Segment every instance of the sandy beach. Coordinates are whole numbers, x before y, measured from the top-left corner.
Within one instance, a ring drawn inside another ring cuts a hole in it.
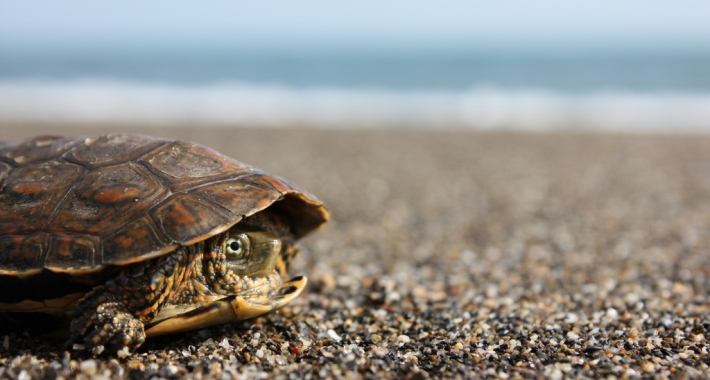
[[[195,141],[296,183],[322,199],[334,216],[326,227],[303,240],[304,255],[295,262],[291,273],[309,276],[309,288],[287,308],[251,321],[154,339],[126,358],[72,359],[60,349],[64,343],[16,331],[0,337],[0,378],[99,376],[103,378],[437,378],[643,377],[708,378],[710,319],[710,136],[686,136],[387,130],[230,129],[187,125],[173,128],[112,126],[88,127],[0,124],[0,141],[44,134],[95,135],[110,132],[133,132]]]

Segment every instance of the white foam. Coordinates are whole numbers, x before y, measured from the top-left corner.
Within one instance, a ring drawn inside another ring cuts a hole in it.
[[[47,122],[85,124],[108,123],[123,123],[149,125],[184,125],[205,124],[229,126],[341,128],[400,128],[506,130],[571,130],[649,132],[710,132],[710,93],[695,94],[666,92],[642,93],[604,91],[582,94],[569,94],[535,89],[505,90],[487,87],[477,87],[464,92],[408,92],[379,89],[310,88],[302,89],[279,86],[259,86],[236,83],[227,83],[193,87],[89,79],[63,82],[31,81],[0,81],[0,122]]]

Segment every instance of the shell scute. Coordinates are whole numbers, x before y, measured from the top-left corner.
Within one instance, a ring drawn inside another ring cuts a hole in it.
[[[42,267],[43,255],[47,252],[48,238],[46,234],[41,233],[30,235],[12,235],[0,237],[0,266],[3,270],[26,271],[30,271],[34,269],[38,269]]]
[[[98,244],[98,239],[89,236],[77,235],[52,234],[48,252],[44,261],[44,267],[56,271],[62,271],[70,269],[87,268],[91,267],[95,264],[95,260]]]
[[[24,166],[11,171],[6,179],[5,184],[0,191],[0,232],[10,235],[38,231],[43,227],[58,203],[77,179],[85,172],[84,168],[74,164],[52,161],[29,166]]]
[[[196,190],[196,193],[209,199],[215,204],[219,205],[227,209],[235,216],[247,216],[264,209],[278,199],[282,195],[278,192],[258,185],[258,176],[255,181],[251,181],[252,176],[246,178],[242,177],[237,179],[210,184]]]
[[[231,178],[251,171],[250,167],[221,155],[212,150],[197,144],[177,141],[161,147],[147,155],[142,159],[169,181],[174,190],[178,191],[196,186],[200,184],[217,180],[227,177]]]
[[[106,264],[118,264],[139,261],[143,259],[142,255],[154,252],[160,252],[175,246],[163,238],[156,231],[150,217],[144,216],[117,229],[115,233],[110,234],[102,239],[101,252],[101,256],[96,258],[97,265]]]
[[[12,144],[0,148],[0,156],[13,163],[19,165],[26,165],[35,162],[59,157],[78,143],[77,138],[60,136],[39,136],[34,138],[22,141]]]
[[[77,146],[66,154],[65,157],[68,161],[76,162],[88,167],[95,167],[106,166],[134,160],[161,145],[171,141],[166,139],[150,138],[143,136],[131,134],[110,134],[92,138],[83,139],[83,143]]]
[[[55,217],[47,229],[52,232],[77,233],[86,233],[94,235],[101,235],[112,228],[144,215],[153,204],[154,200],[163,197],[167,192],[167,188],[146,169],[141,165],[132,162],[92,169],[75,187],[61,206]]]
[[[152,218],[159,223],[166,236],[174,242],[185,245],[191,244],[228,229],[232,225],[238,222],[241,218],[235,219],[196,194],[183,193],[174,195],[151,212]]]

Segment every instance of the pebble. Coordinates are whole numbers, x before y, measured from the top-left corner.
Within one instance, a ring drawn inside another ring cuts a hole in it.
[[[342,339],[334,330],[330,329],[326,331],[329,337],[337,342],[341,341]]]
[[[79,366],[82,373],[83,373],[90,376],[96,374],[97,370],[97,362],[94,360],[89,359],[91,360],[82,361]]]

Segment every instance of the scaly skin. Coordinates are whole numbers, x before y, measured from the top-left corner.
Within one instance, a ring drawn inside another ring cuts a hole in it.
[[[257,279],[246,276],[238,276],[228,268],[226,254],[224,249],[225,241],[229,236],[228,234],[221,234],[205,241],[205,253],[190,263],[183,285],[169,299],[169,304],[188,304],[205,302],[217,296],[226,296],[238,294],[244,296],[252,294],[271,294],[280,287],[282,278],[278,271],[264,278]]]
[[[199,243],[192,246],[182,247],[162,257],[133,265],[113,279],[101,286],[96,287],[82,299],[77,307],[71,314],[73,318],[70,329],[71,333],[70,343],[82,343],[87,349],[103,345],[107,352],[114,353],[125,346],[133,350],[146,341],[143,324],[153,319],[156,313],[181,286],[188,272],[189,263],[194,261],[203,245]]]
[[[152,260],[133,264],[115,278],[95,288],[84,297],[72,313],[71,336],[69,343],[81,343],[87,351],[103,345],[106,353],[111,354],[126,347],[133,351],[145,341],[144,325],[152,320],[165,304],[192,304],[212,300],[217,296],[266,294],[274,294],[281,284],[281,275],[285,274],[291,261],[298,253],[288,230],[282,222],[267,214],[263,216],[247,218],[241,225],[249,228],[266,230],[282,238],[282,249],[277,260],[274,272],[264,277],[252,278],[248,276],[239,276],[229,269],[225,252],[225,242],[229,235],[229,231],[193,245],[179,248],[170,253]]]

